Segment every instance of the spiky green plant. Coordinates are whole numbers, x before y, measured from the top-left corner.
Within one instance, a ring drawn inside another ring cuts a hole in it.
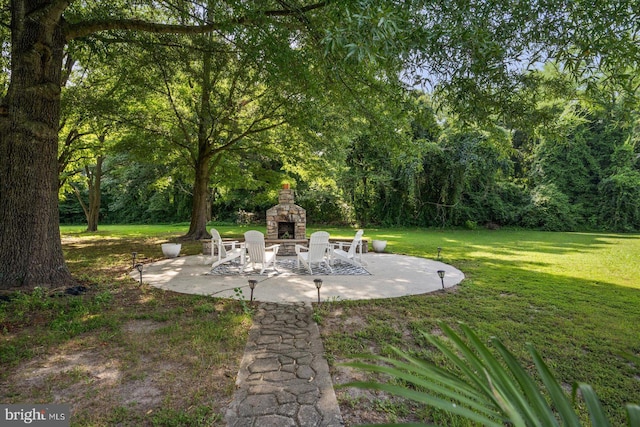
[[[349,383],[342,386],[382,391],[434,407],[482,425],[500,427],[511,425],[516,427],[535,426],[581,426],[580,418],[574,409],[579,390],[593,426],[606,427],[612,425],[593,388],[587,384],[579,383],[574,384],[571,399],[563,390],[558,381],[533,346],[527,346],[543,386],[530,375],[511,352],[497,339],[491,339],[496,354],[489,349],[467,325],[460,325],[464,338],[444,323],[439,323],[446,339],[425,333],[425,338],[439,350],[454,367],[456,373],[410,355],[396,348],[394,350],[400,359],[376,356],[362,356],[382,363],[353,362],[346,365],[371,372],[385,374],[396,381],[384,383],[374,381]],[[640,426],[640,406],[630,404],[625,407],[629,426]]]

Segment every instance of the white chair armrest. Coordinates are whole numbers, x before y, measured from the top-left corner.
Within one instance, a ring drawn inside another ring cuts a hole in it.
[[[265,251],[270,250],[275,252],[276,253],[278,252],[280,245],[281,244],[275,244],[267,247],[265,247]]]
[[[240,244],[238,246],[238,248],[240,248],[245,244],[238,241],[223,241],[222,243],[225,247],[229,247],[233,250],[234,249],[236,249],[236,244]]]
[[[309,249],[308,247],[303,245],[297,244],[295,246],[295,250],[296,254],[298,254],[302,251],[308,251]]]
[[[342,250],[345,245],[347,245],[347,246],[351,244],[350,242],[339,241],[337,242],[333,242],[329,244],[333,247],[331,248],[336,248]]]

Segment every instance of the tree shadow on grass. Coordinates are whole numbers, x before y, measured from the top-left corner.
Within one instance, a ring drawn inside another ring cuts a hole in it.
[[[336,308],[321,327],[329,357],[335,363],[353,360],[354,356],[340,343],[357,337],[358,347],[379,354],[391,344],[429,358],[434,356],[430,347],[421,335],[421,331],[437,333],[437,322],[441,320],[455,327],[457,322],[465,322],[485,341],[495,335],[529,367],[530,361],[525,345],[528,341],[537,348],[569,393],[574,382],[584,382],[592,385],[616,424],[624,424],[623,404],[640,402],[640,367],[629,361],[623,354],[640,355],[640,290],[605,281],[584,279],[530,270],[531,263],[502,260],[486,256],[454,263],[468,276],[456,289],[424,295],[357,303],[346,301],[336,304]],[[332,320],[367,318],[383,319],[396,334],[375,334],[370,323],[362,325],[352,321],[347,328]]]

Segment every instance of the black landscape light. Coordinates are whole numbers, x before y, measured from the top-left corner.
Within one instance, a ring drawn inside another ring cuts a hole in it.
[[[441,253],[442,249],[443,248],[439,247],[437,249],[437,258],[440,259],[441,257]]]
[[[141,286],[143,282],[142,282],[143,264],[141,263],[139,263],[135,265],[135,267],[138,271],[140,275],[140,284]]]
[[[136,268],[136,262],[137,252],[133,251],[135,252],[132,252],[132,268]]]
[[[255,287],[257,283],[257,280],[253,279],[249,279],[248,281],[250,289],[251,289],[250,300],[250,302],[253,302],[253,294]]]
[[[443,270],[438,270],[437,273],[438,275],[441,279],[442,285],[443,290],[444,288],[444,281],[445,271]]]
[[[321,301],[320,298],[320,290],[323,282],[322,279],[314,279],[314,283],[317,289],[318,295],[318,303],[319,305]]]

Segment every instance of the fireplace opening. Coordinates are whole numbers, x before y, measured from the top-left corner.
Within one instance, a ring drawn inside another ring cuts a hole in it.
[[[295,239],[295,222],[278,222],[277,239]]]

